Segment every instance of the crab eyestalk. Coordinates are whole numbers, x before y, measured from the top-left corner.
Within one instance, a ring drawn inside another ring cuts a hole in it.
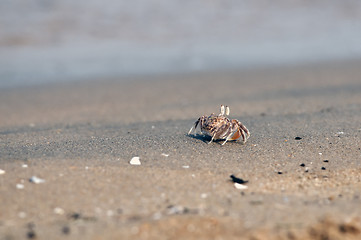
[[[220,115],[218,116],[223,116],[225,113],[225,109],[224,105],[221,105],[220,110]]]
[[[228,116],[230,113],[230,109],[227,105],[226,107],[225,114]]]

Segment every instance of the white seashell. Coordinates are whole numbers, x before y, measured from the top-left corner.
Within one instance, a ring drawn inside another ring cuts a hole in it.
[[[66,212],[61,208],[59,207],[55,207],[57,208],[53,208],[55,209],[53,210],[55,214],[62,215]]]
[[[31,182],[37,184],[43,183],[46,181],[43,179],[39,178],[35,176],[33,176],[28,180]]]
[[[0,175],[5,174],[5,170],[0,169]]]
[[[130,161],[129,163],[132,165],[141,165],[140,158],[138,157],[133,157]]]
[[[24,219],[22,218],[26,218],[27,214],[24,212],[19,212],[18,215],[18,217]]]
[[[24,185],[19,183],[20,184],[16,184],[16,188],[19,189],[24,189],[25,188]]]
[[[165,153],[164,153],[160,154],[165,157],[168,157],[170,155]]]
[[[248,189],[248,186],[238,183],[234,183],[234,185],[236,188],[241,190]]]
[[[187,165],[182,166],[183,168],[187,169],[191,166]]]

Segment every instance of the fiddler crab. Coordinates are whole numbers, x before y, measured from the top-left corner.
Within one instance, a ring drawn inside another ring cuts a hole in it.
[[[220,114],[216,116],[213,112],[210,116],[201,116],[194,124],[188,133],[189,136],[193,130],[197,131],[197,126],[199,125],[202,134],[205,134],[211,136],[211,140],[207,143],[209,144],[214,140],[224,140],[223,145],[228,141],[232,140],[236,140],[242,137],[244,144],[250,136],[250,132],[239,120],[235,119],[230,119],[227,117],[230,112],[229,107],[221,105]]]

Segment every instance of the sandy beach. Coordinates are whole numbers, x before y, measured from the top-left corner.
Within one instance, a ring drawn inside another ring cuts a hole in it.
[[[352,61],[269,69],[161,75],[150,77],[99,79],[89,82],[73,82],[4,89],[0,89],[0,170],[0,239],[261,239],[361,239],[361,61]],[[221,104],[230,106],[232,118],[240,120],[252,132],[248,142],[230,142],[222,146],[220,141],[207,144],[210,138],[199,135],[186,135],[197,117],[218,112]],[[230,178],[231,174],[246,181],[247,189],[236,189]],[[131,165],[129,161],[137,155],[142,165]]]

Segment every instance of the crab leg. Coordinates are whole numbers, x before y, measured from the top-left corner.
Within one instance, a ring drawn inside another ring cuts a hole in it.
[[[239,131],[237,130],[232,132],[226,137],[226,138],[224,142],[221,144],[224,145],[231,137],[232,136],[233,136],[235,132]]]
[[[210,144],[214,139],[216,135],[216,133],[214,134],[213,135],[210,141],[210,142],[207,143]]]
[[[189,136],[190,134],[194,128],[194,124],[189,131],[188,134]]]
[[[250,137],[250,133],[248,129],[242,124],[240,124],[240,127],[242,130],[247,136],[246,137],[247,139],[246,140]]]
[[[195,131],[200,121],[200,117],[194,124],[191,128],[188,133],[188,135],[192,132],[193,128]]]
[[[245,131],[242,129],[239,130],[239,131],[241,134],[243,139],[243,143],[247,143],[246,142],[248,138],[248,137],[245,136]]]

